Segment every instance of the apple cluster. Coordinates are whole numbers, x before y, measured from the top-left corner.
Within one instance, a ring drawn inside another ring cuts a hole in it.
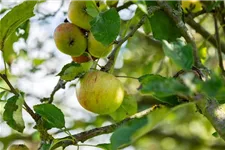
[[[91,26],[90,27],[90,22],[93,18],[92,16],[87,13],[86,1],[80,1],[72,0],[69,5],[68,14],[68,18],[70,22],[66,22],[61,24],[55,29],[54,36],[54,40],[57,48],[62,52],[71,56],[75,62],[80,63],[89,61],[91,59],[102,58],[107,56],[111,51],[113,47],[113,45],[105,46],[100,42],[96,40],[90,30]]]
[[[87,9],[86,5],[87,5],[86,1],[76,1],[74,0],[70,2],[68,12],[68,18],[70,22],[66,22],[59,25],[55,30],[54,34],[54,38],[57,48],[62,52],[71,56],[73,60],[77,63],[86,64],[84,63],[89,62],[97,58],[101,58],[105,57],[112,51],[113,45],[105,46],[100,42],[96,40],[90,30],[91,27],[89,22],[94,18],[88,14],[86,10]],[[101,71],[97,70],[93,71],[90,70],[80,79],[79,83],[76,87],[76,92],[77,98],[82,107],[91,112],[99,114],[109,114],[115,112],[119,108],[123,101],[124,95],[124,89],[122,84],[116,77],[111,74]],[[110,5],[116,5],[115,1],[114,3],[110,3]]]

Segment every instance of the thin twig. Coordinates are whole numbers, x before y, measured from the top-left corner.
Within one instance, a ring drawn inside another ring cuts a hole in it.
[[[217,48],[217,42],[213,35],[212,35],[207,31],[198,23],[190,16],[186,16],[188,17],[185,17],[185,22],[189,24],[187,25],[189,25],[198,33],[204,38],[208,41],[215,47]],[[224,54],[225,52],[225,44],[223,43],[221,43],[221,50]]]
[[[120,6],[115,9],[118,11],[119,11],[127,8],[134,3],[131,1],[129,1]]]
[[[221,70],[223,75],[225,76],[225,72],[223,64],[223,61],[221,49],[221,44],[220,40],[221,42],[220,38],[218,25],[216,13],[215,15],[214,13],[213,18],[214,18],[215,32],[217,43],[217,50],[218,54],[219,66]]]

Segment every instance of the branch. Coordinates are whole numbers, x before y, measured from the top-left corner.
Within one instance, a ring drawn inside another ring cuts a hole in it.
[[[213,46],[217,48],[217,42],[215,38],[199,24],[193,20],[194,19],[190,16],[186,16],[188,17],[185,17],[185,22],[189,24],[194,30],[195,28],[195,31],[201,35],[202,35],[202,37],[209,41]],[[220,44],[221,48],[221,50],[224,54],[225,52],[225,44],[223,43]]]
[[[84,142],[89,139],[103,134],[107,134],[112,132],[125,123],[132,120],[136,118],[140,118],[145,116],[149,114],[151,112],[159,108],[158,106],[154,106],[150,108],[136,114],[117,123],[110,125],[102,127],[96,128],[86,131],[73,135],[72,139],[71,136],[69,136],[62,138],[56,140],[61,141],[55,145],[54,145],[52,149],[55,149],[62,146],[64,148],[70,145],[75,145],[79,142]],[[76,139],[76,141],[72,140],[74,139]]]
[[[179,11],[172,9],[172,8],[168,3],[164,1],[158,0],[157,2],[158,4],[168,15],[176,24],[176,25],[187,42],[188,43],[190,43],[192,45],[194,57],[195,62],[194,63],[196,67],[203,67],[203,65],[202,65],[198,54],[198,50],[195,42],[193,37],[190,32],[189,32],[182,19],[182,15]]]
[[[225,72],[223,64],[223,61],[221,49],[221,42],[219,33],[219,29],[217,20],[217,16],[215,15],[218,13],[214,14],[213,19],[214,17],[215,32],[217,43],[217,50],[218,54],[219,66],[222,72],[222,76],[223,74],[225,77]]]
[[[0,74],[0,76],[6,83],[9,87],[10,88],[10,92],[11,92],[16,95],[20,95],[19,94],[16,90],[12,85],[8,79],[6,75],[7,74]],[[28,106],[28,105],[24,100],[24,105],[26,109],[26,110],[36,122],[37,122],[37,121],[39,117],[38,115],[34,113],[32,109]]]
[[[118,11],[119,11],[127,8],[134,3],[131,1],[129,1],[120,6],[115,9]]]
[[[109,57],[108,63],[102,68],[102,70],[108,72],[114,64],[114,62],[116,58],[115,58],[118,51],[121,45],[131,37],[132,37],[139,28],[144,24],[145,20],[148,16],[147,15],[143,15],[143,16],[137,25],[122,39],[118,41],[117,40],[117,44],[112,51],[112,52]],[[153,6],[149,8],[148,11],[149,15],[152,15],[154,12],[159,10],[160,8],[156,6]]]
[[[52,92],[53,93],[51,93],[49,98],[44,98],[40,100],[41,102],[48,101],[49,105],[50,104],[53,102],[55,93],[59,90],[61,89],[65,89],[65,86],[67,82],[60,79],[59,79]]]

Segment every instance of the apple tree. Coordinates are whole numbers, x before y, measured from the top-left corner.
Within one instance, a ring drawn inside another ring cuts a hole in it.
[[[128,149],[140,149],[173,150],[188,149],[192,150],[207,149],[225,149],[225,58],[225,1],[201,1],[197,0],[167,1],[158,0],[152,1],[136,0],[123,1],[113,0],[99,1],[91,0],[87,1],[75,0],[50,1],[46,0],[34,1],[28,1],[1,3],[1,14],[0,61],[0,148],[4,149],[15,150],[37,149],[41,150],[62,149],[103,149],[107,150]]]

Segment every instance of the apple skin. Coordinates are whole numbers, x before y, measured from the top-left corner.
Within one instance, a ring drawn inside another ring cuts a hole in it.
[[[89,23],[93,18],[93,17],[88,14],[86,10],[86,1],[74,0],[72,0],[69,5],[68,13],[68,17],[70,21],[81,28],[82,28],[86,30],[90,30],[91,26]]]
[[[57,47],[60,51],[71,56],[78,56],[82,55],[85,51],[87,47],[87,40],[85,36],[79,28],[75,25],[71,23],[62,23],[55,29],[54,34],[54,40]]]
[[[103,58],[107,56],[112,50],[113,46],[112,44],[108,46],[105,46],[100,42],[96,40],[91,32],[90,32],[88,36],[88,52],[93,56],[97,58]]]
[[[78,63],[82,63],[87,62],[93,59],[90,57],[92,56],[89,56],[91,55],[86,52],[84,53],[80,56],[76,57],[72,56],[73,61]]]
[[[79,83],[76,87],[76,92],[77,98],[82,107],[91,112],[103,115],[104,114],[109,114],[115,111],[119,108],[123,101],[124,95],[124,89],[122,84],[116,77],[111,74],[105,72],[99,71],[93,71],[88,73],[82,78],[81,78]]]
[[[26,145],[22,144],[17,144],[19,145],[14,144],[12,145],[7,149],[10,150],[29,150],[29,149]]]
[[[195,13],[202,10],[202,5],[200,1],[198,0],[192,0],[186,1],[188,0],[182,0],[182,6],[184,13],[188,13],[186,9],[191,9],[191,12]]]

